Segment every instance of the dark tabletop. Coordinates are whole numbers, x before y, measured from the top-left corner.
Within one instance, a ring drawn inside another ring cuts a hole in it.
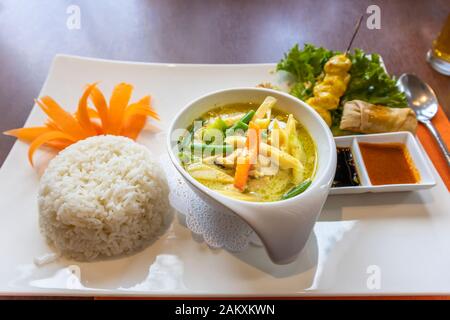
[[[123,1],[87,0],[56,1],[52,0],[1,0],[0,8],[0,131],[22,126],[43,83],[54,55],[60,53],[121,60],[184,63],[248,63],[277,62],[293,44],[308,42],[338,50],[344,49],[351,35],[356,20],[361,13],[365,13],[368,5],[375,3],[381,8],[381,30],[369,30],[364,23],[353,45],[369,52],[377,52],[382,55],[389,71],[396,75],[406,72],[416,73],[434,88],[446,113],[450,115],[450,79],[432,70],[425,60],[426,53],[450,10],[450,0],[363,1],[349,0],[275,1],[271,0],[241,1],[162,0],[158,1],[132,0]],[[80,6],[81,28],[71,30],[66,25],[69,14],[65,12],[72,3]],[[0,165],[4,160],[13,144],[14,138],[2,136],[0,140]]]
[[[351,35],[355,22],[360,14],[365,13],[369,4],[377,4],[381,9],[381,30],[369,30],[364,23],[353,45],[366,51],[381,53],[389,71],[397,76],[405,72],[417,74],[434,88],[447,115],[450,116],[450,78],[436,73],[426,62],[425,55],[450,10],[450,0],[398,0],[394,1],[356,0],[334,0],[290,1],[258,0],[251,1],[165,0],[152,1],[139,0],[115,1],[95,0],[1,0],[0,5],[0,132],[22,126],[45,79],[54,54],[61,53],[120,60],[154,62],[191,63],[256,63],[277,62],[293,44],[307,42],[337,50],[344,50]],[[78,5],[81,11],[81,29],[69,30],[66,25],[69,15],[65,12],[71,4]],[[2,136],[0,140],[0,165],[4,160],[13,144],[14,138]]]

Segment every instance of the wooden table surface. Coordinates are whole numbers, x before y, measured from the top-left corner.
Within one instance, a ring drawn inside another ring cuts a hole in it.
[[[307,42],[337,50],[343,50],[349,40],[356,20],[372,4],[377,4],[381,9],[381,30],[369,30],[364,23],[353,45],[369,52],[376,52],[382,55],[389,71],[397,76],[405,72],[417,74],[434,88],[447,115],[450,116],[450,78],[436,73],[427,63],[424,57],[450,10],[450,0],[399,0],[395,1],[349,0],[274,1],[270,0],[246,1],[240,0],[216,1],[196,0],[129,0],[125,1],[85,0],[64,1],[44,0],[1,0],[0,8],[0,131],[23,126],[43,83],[54,55],[60,53],[119,60],[180,63],[258,63],[277,62],[293,44]],[[81,29],[69,30],[66,25],[69,15],[66,11],[71,4],[79,5],[81,16]],[[15,139],[3,135],[0,139],[0,165],[4,161]]]

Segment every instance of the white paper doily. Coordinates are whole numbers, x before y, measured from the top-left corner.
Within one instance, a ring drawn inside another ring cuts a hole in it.
[[[191,190],[182,177],[173,166],[168,156],[165,155],[161,157],[161,163],[166,173],[170,189],[169,199],[172,206],[178,211],[186,216],[186,226],[194,233],[202,236],[205,242],[212,248],[223,248],[235,252],[246,250],[250,242],[256,245],[260,245],[260,241],[254,232],[245,221],[234,215],[216,210],[211,207],[200,198]]]

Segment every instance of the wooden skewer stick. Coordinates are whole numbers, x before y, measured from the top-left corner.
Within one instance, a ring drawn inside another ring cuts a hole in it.
[[[363,19],[363,15],[361,15],[355,27],[353,34],[349,43],[346,51],[345,54],[346,55],[348,54],[351,48],[353,42],[359,30]]]

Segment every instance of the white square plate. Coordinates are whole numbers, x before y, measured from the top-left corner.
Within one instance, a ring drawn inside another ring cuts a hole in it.
[[[431,173],[438,184],[432,189],[399,193],[369,194],[333,196],[328,199],[308,244],[294,263],[284,266],[276,266],[270,262],[263,248],[251,247],[246,252],[232,253],[223,250],[211,250],[202,242],[194,239],[190,231],[181,224],[179,215],[175,217],[170,227],[161,238],[148,248],[130,257],[91,263],[79,263],[62,259],[38,268],[33,263],[33,258],[50,251],[38,229],[37,195],[38,175],[28,164],[26,156],[28,145],[17,141],[0,171],[0,294],[105,295],[203,295],[207,296],[232,295],[273,296],[379,294],[450,294],[450,196],[442,181],[433,168]],[[157,155],[164,154],[164,132],[176,112],[190,100],[210,91],[239,86],[253,86],[261,82],[274,81],[273,65],[185,65],[130,63],[56,56],[41,95],[49,94],[63,105],[74,110],[85,83],[98,81],[108,97],[114,84],[124,81],[135,85],[134,99],[149,93],[153,96],[154,106],[160,114],[162,133],[141,135],[139,142],[147,146]],[[41,124],[45,118],[42,112],[35,106],[26,124],[28,126]]]

